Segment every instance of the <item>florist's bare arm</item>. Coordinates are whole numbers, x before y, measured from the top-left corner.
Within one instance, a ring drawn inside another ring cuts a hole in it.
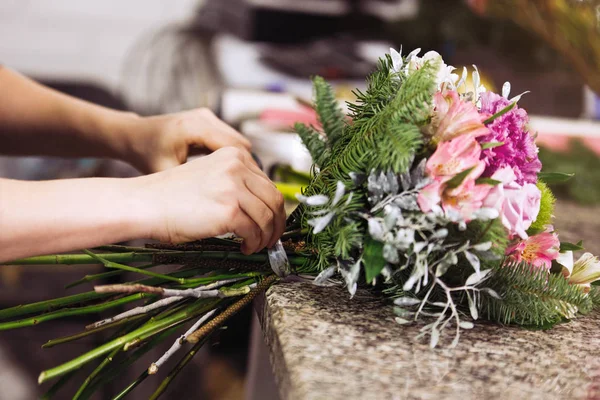
[[[253,162],[248,152],[250,143],[233,129],[218,119],[209,111],[202,109],[167,115],[143,118],[134,114],[120,112],[75,99],[42,86],[5,68],[0,69],[0,153],[12,155],[40,155],[109,157],[125,160],[150,175],[125,179],[98,178],[35,182],[0,179],[0,263],[26,256],[78,249],[137,238],[151,238],[164,241],[181,242],[232,232],[244,238],[243,250],[248,253],[273,245],[284,229],[283,197]],[[196,161],[184,164],[191,146],[215,152]]]

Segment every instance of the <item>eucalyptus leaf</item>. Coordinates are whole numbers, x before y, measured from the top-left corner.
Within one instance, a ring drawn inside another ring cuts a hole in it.
[[[332,266],[324,270],[314,279],[313,284],[318,285],[316,286],[321,286],[325,285],[330,278],[334,275],[337,269],[337,267],[336,266]]]
[[[416,298],[410,297],[402,297],[394,299],[394,303],[395,305],[403,307],[409,306],[413,306],[421,303],[421,300]]]
[[[309,225],[313,226],[313,234],[317,234],[321,232],[328,226],[332,219],[334,215],[334,212],[329,212],[329,213],[321,217],[315,218],[308,221]]]
[[[474,254],[468,251],[465,251],[464,254],[466,258],[472,266],[477,274],[479,275],[480,273],[481,266],[479,258]]]
[[[296,197],[300,203],[307,204],[305,205],[312,206],[322,206],[326,204],[329,200],[330,199],[326,196],[321,194],[310,196],[305,196],[297,193]]]
[[[332,201],[332,206],[333,206],[337,205],[344,195],[345,193],[345,187],[343,183],[344,182],[338,181],[337,184],[336,191],[334,197]]]
[[[492,246],[492,242],[490,241],[487,242],[479,243],[475,245],[473,245],[473,249],[477,251],[486,251],[490,250]]]
[[[467,279],[465,283],[465,286],[472,286],[484,280],[492,271],[491,269],[490,269],[479,272],[476,272],[470,275]]]
[[[476,305],[471,296],[470,296],[467,291],[467,296],[469,307],[470,312],[471,316],[474,320],[477,320],[478,318],[478,310]]]
[[[474,324],[472,322],[468,321],[460,321],[459,326],[463,329],[472,329],[474,328]]]
[[[430,336],[430,344],[429,344],[432,349],[436,347],[439,341],[440,335],[440,333],[438,329],[434,327],[435,328],[432,328]]]
[[[502,298],[497,292],[490,288],[482,288],[481,291],[488,294],[489,295],[494,298],[500,300],[502,300]]]

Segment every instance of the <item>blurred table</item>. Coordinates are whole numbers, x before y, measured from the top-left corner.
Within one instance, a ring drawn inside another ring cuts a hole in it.
[[[544,400],[561,399],[600,399],[600,313],[596,312],[546,331],[535,331],[480,322],[471,331],[463,330],[457,349],[441,347],[431,351],[427,342],[414,340],[420,326],[401,326],[395,323],[391,306],[361,290],[352,300],[343,288],[323,288],[308,284],[276,284],[255,305],[264,337],[265,343],[263,358],[269,354],[279,397],[284,400],[325,399],[489,399],[523,398]],[[563,218],[555,222],[566,240],[576,241],[581,237],[587,239],[588,249],[597,253],[600,248],[597,233],[600,226],[600,207],[583,207],[561,201],[556,213]],[[249,377],[250,399],[276,399],[278,395],[265,390],[270,386],[268,364],[258,354],[262,345],[255,343]]]

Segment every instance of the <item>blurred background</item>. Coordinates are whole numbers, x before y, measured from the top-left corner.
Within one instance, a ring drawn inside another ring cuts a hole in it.
[[[598,239],[600,191],[600,81],[600,1],[592,0],[99,0],[0,0],[0,63],[59,90],[102,105],[149,115],[206,106],[250,138],[265,170],[277,179],[285,178],[286,166],[308,173],[311,161],[290,126],[296,121],[317,124],[310,106],[312,88],[309,76],[322,75],[333,84],[341,105],[353,100],[352,89],[364,87],[364,77],[389,47],[404,48],[404,54],[417,47],[440,52],[448,64],[459,67],[477,64],[486,87],[499,91],[505,81],[511,81],[513,94],[530,91],[519,103],[531,116],[531,130],[537,132],[541,158],[546,171],[576,172],[576,178],[555,188],[560,197],[557,214],[569,217],[555,222],[566,240]],[[172,386],[166,398],[239,399],[278,399],[266,353],[253,312],[248,308],[212,341]],[[0,400],[34,399],[49,388],[36,386],[38,372],[71,358],[100,343],[103,338],[42,350],[38,346],[51,338],[74,333],[90,321],[74,318],[29,329],[0,333]],[[65,295],[64,285],[96,271],[95,267],[0,268],[0,308]],[[126,164],[108,160],[0,157],[0,177],[35,180],[87,176],[131,176],[138,173]],[[104,387],[98,399],[109,398],[134,378],[163,351],[155,351],[119,380]],[[132,394],[134,398],[145,399],[154,389],[150,380]],[[586,248],[595,253],[600,249],[590,242]],[[577,222],[586,219],[585,229]]]

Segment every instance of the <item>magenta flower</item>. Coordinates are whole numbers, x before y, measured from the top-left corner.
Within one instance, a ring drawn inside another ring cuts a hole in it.
[[[485,135],[488,136],[490,132],[482,122],[487,117],[479,113],[476,107],[472,102],[462,101],[456,91],[448,91],[444,92],[437,92],[434,96],[434,111],[431,124],[428,126],[426,134],[430,135],[434,144],[451,140],[460,136],[467,135],[472,137],[476,137]]]
[[[541,269],[550,270],[552,263],[559,255],[560,242],[556,234],[548,231],[531,236],[527,239],[518,241],[507,248],[506,253],[509,259],[518,262],[526,262],[533,266]]]
[[[498,170],[504,167],[512,168],[516,177],[516,182],[520,185],[537,182],[537,174],[541,169],[541,163],[538,157],[538,149],[534,142],[534,138],[527,129],[528,116],[525,110],[515,106],[512,110],[494,120],[488,126],[490,133],[477,139],[482,143],[491,142],[503,142],[501,146],[483,150],[482,158],[487,165],[483,176],[490,177]],[[481,94],[481,108],[480,112],[484,115],[492,115],[500,111],[510,104],[507,99],[490,91]]]

